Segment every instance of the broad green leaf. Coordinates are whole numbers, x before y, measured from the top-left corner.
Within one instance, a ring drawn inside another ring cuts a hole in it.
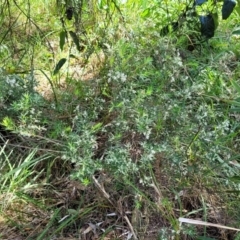
[[[234,35],[240,35],[240,28],[238,28],[236,29],[231,33]]]
[[[99,9],[103,9],[105,4],[106,3],[102,0],[98,0],[98,5]]]
[[[234,35],[240,35],[240,29],[238,30],[236,30],[231,33]]]
[[[212,14],[212,15],[214,22],[214,29],[216,30],[219,24],[218,17],[218,13],[216,12]]]
[[[236,113],[240,113],[240,108],[232,108],[228,111]]]
[[[231,177],[228,179],[234,182],[240,183],[240,176],[232,176],[234,177]]]
[[[66,38],[67,36],[67,32],[66,31],[62,31],[61,33],[60,31],[60,48],[62,52],[63,50],[63,46],[64,48]]]
[[[240,0],[237,0],[237,4],[235,8],[235,9],[239,16],[240,14]]]
[[[67,60],[66,58],[61,58],[63,59],[60,59],[56,66],[54,70],[53,75],[56,75],[65,63]]]

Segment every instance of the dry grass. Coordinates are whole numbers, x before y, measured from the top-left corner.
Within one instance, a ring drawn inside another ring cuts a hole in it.
[[[132,188],[121,188],[120,183],[106,172],[98,172],[93,177],[93,184],[85,186],[78,181],[70,180],[67,174],[63,175],[63,169],[57,169],[58,167],[65,168],[60,162],[56,163],[54,171],[55,175],[52,175],[48,184],[43,184],[34,189],[29,189],[27,194],[28,198],[22,196],[2,194],[1,201],[10,204],[5,204],[3,213],[0,220],[0,225],[1,239],[37,239],[45,230],[46,232],[43,239],[60,239],[64,240],[75,239],[84,239],[88,240],[97,239],[127,239],[127,236],[132,236],[132,239],[157,239],[159,230],[169,226],[169,221],[168,217],[171,215],[177,219],[181,212],[185,214],[190,213],[193,219],[206,220],[213,223],[217,223],[229,225],[230,221],[223,206],[222,201],[216,194],[205,191],[196,181],[189,189],[185,189],[178,193],[178,197],[174,196],[169,188],[173,183],[171,178],[168,174],[169,167],[166,160],[162,154],[156,156],[154,167],[154,177],[156,180],[156,185],[151,187],[136,186],[146,196],[139,194]],[[208,227],[208,233],[215,236],[218,239],[233,239],[234,232],[219,229],[212,227]],[[167,207],[162,204],[166,198],[170,199],[174,205],[171,214]],[[74,216],[70,222],[57,233],[51,234],[62,224],[70,218]],[[203,201],[208,209],[208,214],[207,219],[204,218]],[[204,228],[200,226],[197,228],[200,234]],[[181,199],[181,205],[179,207],[177,198]],[[72,167],[65,165],[66,170]],[[30,199],[34,199],[34,202],[29,202]],[[189,239],[183,236],[181,239]],[[119,185],[118,190],[115,186]]]

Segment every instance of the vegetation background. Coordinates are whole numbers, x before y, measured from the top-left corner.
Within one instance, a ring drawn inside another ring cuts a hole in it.
[[[167,0],[88,0],[41,0],[1,0],[0,5],[0,124],[0,239],[26,240],[115,239],[196,239],[203,240],[218,239],[235,240],[240,239],[240,206],[239,202],[240,180],[240,80],[239,3],[232,0],[219,1]]]

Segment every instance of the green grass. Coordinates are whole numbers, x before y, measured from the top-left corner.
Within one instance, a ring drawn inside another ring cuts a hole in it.
[[[240,239],[238,231],[222,229],[220,225],[239,228],[239,105],[240,91],[238,37],[231,35],[231,30],[237,26],[237,12],[226,21],[219,20],[219,26],[215,33],[215,37],[204,43],[199,43],[199,26],[194,19],[189,26],[183,23],[181,30],[160,37],[160,29],[177,18],[186,6],[171,1],[165,6],[152,1],[147,4],[143,1],[122,3],[101,1],[85,3],[81,7],[82,19],[73,14],[73,20],[67,20],[64,14],[66,6],[62,5],[55,6],[50,2],[31,1],[29,6],[24,0],[18,4],[6,1],[0,7],[5,7],[0,21],[3,27],[0,33],[0,68],[1,72],[0,83],[0,239],[77,239],[81,238],[114,239]],[[179,217],[219,224],[217,227],[179,223]],[[66,1],[67,7],[76,2]]]

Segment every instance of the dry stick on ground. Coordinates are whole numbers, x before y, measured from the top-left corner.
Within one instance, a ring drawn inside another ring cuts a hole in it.
[[[110,195],[106,192],[104,188],[93,175],[92,178],[94,182],[97,187],[103,194],[106,199],[114,206],[113,202],[110,199]],[[126,221],[129,227],[131,232],[132,232],[134,239],[135,240],[137,240],[138,239],[135,233],[132,225],[129,220],[127,216],[125,214],[124,218]]]
[[[99,183],[97,179],[93,176],[92,177],[92,178],[94,182],[97,187],[103,194],[106,199],[114,206],[113,202],[110,200],[110,196],[105,190],[103,185]]]
[[[240,231],[240,229],[230,227],[218,224],[208,222],[197,220],[195,220],[187,218],[181,218],[180,216],[179,221],[181,223],[187,223],[197,225],[209,226],[221,228],[226,229],[238,231]]]
[[[125,214],[124,218],[126,221],[133,235],[134,240],[137,240],[138,239],[134,231],[133,227],[130,222],[127,216]]]

